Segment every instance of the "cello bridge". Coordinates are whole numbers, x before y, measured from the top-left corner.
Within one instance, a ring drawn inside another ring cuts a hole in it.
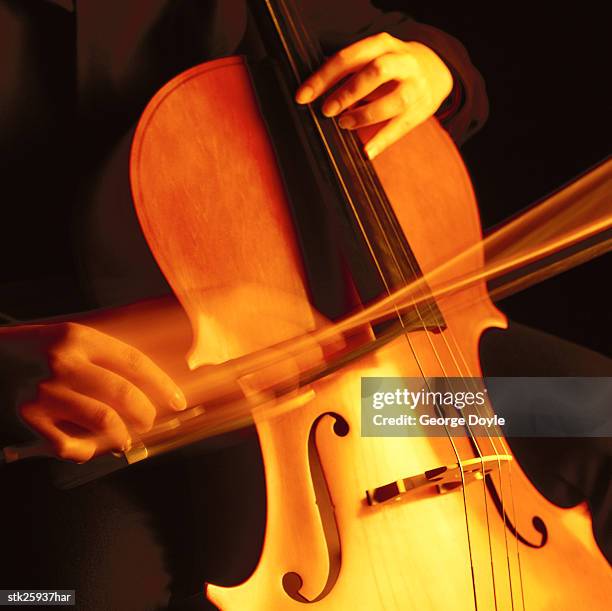
[[[376,488],[366,490],[366,502],[371,506],[399,500],[412,496],[419,498],[436,494],[445,494],[457,490],[474,481],[482,481],[489,473],[499,470],[503,464],[511,462],[513,458],[511,455],[491,455],[472,459],[428,470],[423,473],[397,480]]]

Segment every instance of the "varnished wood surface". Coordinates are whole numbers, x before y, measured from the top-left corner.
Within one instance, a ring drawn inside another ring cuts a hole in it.
[[[267,529],[260,562],[251,578],[235,588],[208,587],[208,596],[223,610],[299,609],[309,600],[320,609],[462,610],[477,609],[575,610],[608,608],[612,597],[611,570],[594,543],[588,517],[582,509],[562,510],[548,503],[531,485],[516,462],[494,477],[509,518],[528,541],[540,541],[531,520],[538,515],[548,527],[548,543],[538,550],[517,542],[500,516],[482,483],[472,483],[465,491],[370,507],[365,502],[365,490],[448,463],[476,456],[466,439],[457,439],[455,450],[446,439],[409,438],[363,438],[360,434],[360,378],[364,375],[410,376],[479,375],[478,340],[485,327],[505,325],[504,317],[485,298],[468,308],[442,308],[448,327],[441,335],[419,332],[400,338],[369,358],[312,387],[315,393],[303,407],[272,418],[264,409],[255,413],[265,463],[268,506]],[[151,101],[137,129],[132,152],[132,185],[137,212],[152,251],[190,319],[195,339],[188,357],[190,366],[226,360],[313,328],[316,318],[308,304],[303,272],[273,152],[258,111],[244,65],[240,58],[227,58],[196,67],[171,81]],[[379,157],[374,166],[424,272],[480,239],[480,226],[472,188],[458,153],[436,122],[431,119]],[[308,448],[314,422],[319,419],[314,437],[324,479],[315,488]],[[302,576],[301,601],[291,599],[283,588],[283,575],[291,571]],[[503,440],[480,439],[480,450],[486,454],[508,452]],[[336,514],[330,518],[316,502],[322,486],[328,491]],[[348,435],[336,435],[329,411],[340,415],[348,424]],[[484,285],[470,289],[483,297]]]

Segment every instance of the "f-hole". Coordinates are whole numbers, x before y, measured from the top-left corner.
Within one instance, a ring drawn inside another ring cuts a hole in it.
[[[504,509],[502,501],[498,493],[494,482],[488,474],[485,478],[487,490],[488,490],[498,513],[513,536],[517,538],[520,542],[527,546],[535,549],[539,549],[544,547],[548,541],[548,532],[545,522],[538,516],[532,517],[532,524],[535,530],[540,536],[540,541],[536,543],[531,542],[524,537],[517,529]]]
[[[310,601],[299,592],[304,582],[302,578],[297,572],[286,572],[282,579],[284,591],[294,600],[304,603],[314,603],[324,598],[333,588],[338,578],[341,565],[341,544],[335,514],[334,507],[326,480],[323,471],[320,458],[316,444],[316,432],[321,420],[328,416],[334,419],[333,431],[339,438],[348,435],[349,427],[345,419],[333,412],[326,412],[318,417],[312,424],[309,435],[308,444],[309,465],[313,487],[320,516],[328,553],[329,565],[329,572],[325,585],[319,595]]]

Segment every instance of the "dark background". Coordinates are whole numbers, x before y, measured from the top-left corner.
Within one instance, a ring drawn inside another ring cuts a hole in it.
[[[535,202],[600,161],[610,153],[609,22],[593,3],[583,3],[569,11],[539,2],[488,3],[427,3],[431,8],[415,8],[415,3],[395,2],[395,6],[408,8],[417,19],[448,32],[463,42],[486,81],[491,113],[483,129],[464,145],[462,152],[472,178],[481,210],[483,227],[491,227],[517,211]],[[612,311],[607,300],[611,279],[610,254],[529,289],[500,303],[500,308],[513,319],[612,355]]]
[[[486,80],[490,101],[490,117],[484,128],[463,147],[463,154],[471,174],[481,208],[484,227],[490,227],[537,200],[602,159],[608,152],[610,137],[606,109],[609,99],[605,45],[608,23],[601,12],[582,2],[578,11],[554,10],[535,2],[515,2],[509,5],[477,3],[420,3],[385,0],[378,4],[405,9],[418,19],[449,32],[463,42]],[[89,307],[80,290],[70,217],[60,213],[74,197],[73,185],[65,180],[67,166],[79,163],[71,120],[73,100],[64,98],[74,72],[72,15],[58,7],[42,2],[1,0],[0,17],[6,17],[6,7],[30,13],[35,25],[29,35],[34,53],[25,58],[12,58],[10,21],[0,34],[0,133],[6,135],[0,143],[1,158],[16,160],[2,168],[3,203],[0,213],[0,311],[21,318],[57,314]],[[501,308],[514,319],[610,354],[612,321],[606,293],[610,275],[609,256],[547,281],[501,303]],[[11,107],[17,100],[28,100],[16,115]],[[32,202],[38,202],[36,216],[32,216]],[[3,119],[18,116],[8,126]]]

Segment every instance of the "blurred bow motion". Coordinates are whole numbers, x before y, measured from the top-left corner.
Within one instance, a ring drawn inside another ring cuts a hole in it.
[[[317,314],[318,328],[307,333],[226,362],[198,367],[192,371],[172,372],[191,401],[189,407],[183,412],[158,419],[150,431],[140,436],[136,434],[133,447],[124,454],[129,464],[220,434],[252,425],[252,409],[260,404],[272,416],[285,408],[283,403],[292,393],[316,379],[331,375],[343,365],[374,351],[383,343],[406,331],[400,327],[381,339],[362,334],[349,344],[341,338],[393,317],[405,306],[423,303],[428,297],[442,300],[484,280],[489,282],[489,297],[497,301],[612,250],[612,160],[608,159],[584,175],[493,231],[485,238],[406,286],[335,323]],[[100,319],[109,323],[100,325],[106,332],[132,342],[137,338],[149,355],[158,361],[168,349],[165,339],[161,341],[148,329],[172,327],[173,319],[163,307],[151,302],[144,313],[127,314],[129,332],[123,322],[118,326],[116,313]],[[47,443],[37,443],[29,446],[3,448],[6,463],[28,457],[54,455]],[[474,252],[485,252],[485,265],[469,268]],[[453,303],[453,307],[471,307],[481,295],[470,295],[465,301]],[[255,391],[253,381],[259,373],[261,379]],[[291,303],[291,296],[283,296],[287,303]],[[250,384],[241,384],[241,380],[251,380]]]
[[[372,126],[348,132],[309,104],[297,110],[291,93],[323,62],[324,56],[289,1],[259,2],[261,33],[279,67],[272,79],[236,56],[200,65],[173,79],[154,97],[141,118],[132,146],[131,175],[134,204],[147,241],[193,331],[189,350],[183,340],[171,342],[176,313],[151,303],[128,309],[117,325],[101,316],[87,323],[138,347],[164,368],[182,389],[191,408],[159,419],[148,433],[134,436],[124,458],[133,462],[254,423],[259,437],[266,475],[267,529],[259,565],[246,582],[230,588],[207,585],[207,596],[222,609],[296,609],[309,602],[325,609],[444,609],[452,600],[455,609],[604,609],[612,596],[609,566],[594,542],[587,513],[579,509],[561,510],[539,495],[516,463],[500,429],[477,437],[468,427],[464,437],[361,437],[360,432],[360,380],[365,376],[479,378],[478,339],[487,327],[505,327],[505,318],[490,302],[611,249],[610,160],[482,240],[476,202],[460,156],[435,119],[429,119],[371,161],[362,150],[379,132]],[[344,299],[344,311],[331,322],[318,314],[311,279],[327,271],[320,260],[324,238],[312,233],[312,217],[333,227],[342,256],[342,287],[324,283],[323,299],[334,290]],[[37,448],[4,448],[6,463],[42,452]],[[170,357],[182,350],[179,366]],[[492,414],[488,403],[479,414]]]

